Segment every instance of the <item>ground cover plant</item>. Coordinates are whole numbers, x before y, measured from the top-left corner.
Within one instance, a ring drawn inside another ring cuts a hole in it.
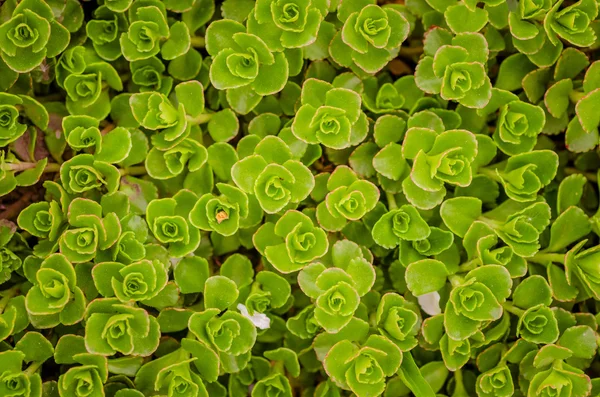
[[[0,397],[348,397],[468,397],[600,397],[600,193],[600,25],[598,0],[399,0],[395,2],[360,0],[4,0],[0,7]]]

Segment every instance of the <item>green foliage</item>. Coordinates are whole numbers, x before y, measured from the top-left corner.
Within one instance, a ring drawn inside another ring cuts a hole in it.
[[[2,59],[10,68],[19,73],[26,73],[39,66],[45,59],[55,57],[65,50],[70,40],[70,31],[55,19],[55,15],[52,9],[46,2],[39,0],[27,0],[20,3],[13,8],[11,13],[5,16],[6,20],[0,27],[3,38],[0,47]]]
[[[474,33],[459,33],[447,43],[439,42],[437,49],[421,59],[415,72],[415,82],[420,89],[427,93],[438,94],[445,100],[453,100],[468,108],[484,108],[491,99],[491,84],[486,72],[484,65],[489,55],[488,43],[482,34]]]
[[[304,0],[5,0],[0,4],[0,397],[437,397],[591,397],[600,395],[599,355],[600,263],[600,21],[598,0],[410,0],[393,2]]]
[[[391,7],[380,7],[368,1],[355,1],[342,2],[338,11],[338,19],[345,24],[331,41],[329,49],[331,57],[342,66],[354,68],[371,74],[380,71],[385,65],[390,60],[396,55],[402,42],[406,39],[409,31],[409,23],[399,11]]]
[[[348,341],[341,341],[333,346],[324,362],[325,369],[332,379],[344,389],[350,390],[358,396],[379,395],[385,390],[386,378],[393,375],[397,371],[402,360],[402,353],[397,347],[384,337],[372,335],[361,348]]]
[[[313,175],[307,167],[298,160],[293,159],[293,155],[287,144],[280,137],[268,136],[254,147],[254,154],[245,157],[236,162],[229,171],[234,182],[241,190],[250,195],[254,195],[255,200],[263,211],[270,214],[278,213],[287,207],[298,203],[305,199],[313,188],[315,183]]]
[[[278,271],[284,273],[290,273],[300,270],[310,263],[323,256],[327,253],[329,246],[327,235],[321,228],[315,226],[310,218],[298,211],[290,210],[283,215],[276,223],[265,223],[257,230],[253,238],[255,246]]]
[[[168,246],[169,254],[175,257],[182,257],[194,251],[199,245],[201,236],[199,230],[193,226],[190,219],[188,219],[191,210],[196,202],[196,196],[191,191],[183,190],[176,194],[173,198],[156,199],[149,202],[146,211],[146,220],[150,229],[157,241]]]
[[[255,4],[253,10],[250,11],[247,28],[249,33],[254,34],[263,39],[272,51],[281,51],[285,49],[290,49],[306,47],[316,41],[321,23],[330,10],[326,1],[311,1],[304,3],[292,1],[287,2],[268,0],[261,1]]]
[[[35,280],[31,280],[34,285],[28,292],[25,301],[25,305],[32,322],[41,328],[50,328],[60,324],[69,325],[78,323],[83,317],[87,301],[82,291],[77,285],[77,277],[73,265],[62,254],[53,254],[44,260],[35,273]]]
[[[299,109],[292,125],[292,132],[299,139],[310,144],[320,144],[333,149],[343,149],[361,142],[367,134],[368,124],[365,113],[361,111],[361,98],[356,92],[343,88],[337,88],[321,80],[309,79],[302,85],[301,101],[302,105]]]

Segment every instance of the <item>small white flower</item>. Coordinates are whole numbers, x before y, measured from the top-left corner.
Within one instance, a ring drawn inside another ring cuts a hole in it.
[[[417,297],[419,304],[424,312],[431,316],[436,315],[441,313],[440,302],[440,296],[438,292],[434,291],[435,292],[428,293]]]
[[[241,304],[237,304],[237,308],[243,316],[249,319],[257,328],[262,329],[266,329],[270,328],[270,320],[265,314],[256,312],[255,314],[251,316],[248,311],[245,305]],[[438,300],[439,302],[439,297]]]

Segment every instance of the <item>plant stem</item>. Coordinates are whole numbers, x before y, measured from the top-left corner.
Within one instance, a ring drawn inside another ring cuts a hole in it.
[[[532,257],[527,258],[529,261],[537,263],[545,264],[549,262],[555,262],[563,264],[565,263],[565,254],[551,253],[539,253],[537,254],[536,254]]]
[[[26,192],[16,201],[6,207],[4,211],[0,212],[0,219],[11,219],[17,217],[20,212],[30,203],[34,192],[30,190]]]
[[[394,194],[387,192],[386,191],[386,196],[388,204],[388,210],[390,210],[397,209],[398,207],[395,198]]]
[[[483,168],[479,168],[478,172],[485,175],[489,177],[493,180],[496,181],[500,181],[501,179],[496,170],[498,170],[496,168],[492,169],[492,168],[481,167]]]
[[[10,171],[14,171],[16,172],[23,171],[34,168],[38,164],[34,162],[21,162],[19,163],[5,163],[2,167],[3,170]],[[44,173],[58,172],[60,168],[60,164],[56,163],[48,163],[42,172]]]
[[[194,36],[192,37],[191,38],[191,43],[192,47],[197,48],[204,48],[205,46],[205,38],[200,36]]]
[[[283,361],[281,361],[278,360],[273,362],[272,363],[273,372],[281,373],[280,374],[285,376],[285,366]]]
[[[120,174],[123,176],[128,175],[136,176],[134,175],[143,175],[148,174],[144,165],[140,165],[138,166],[134,166],[125,168],[120,170]]]
[[[196,117],[186,116],[187,121],[190,123],[195,125],[202,124],[209,122],[212,116],[212,114],[207,113],[203,113]]]
[[[398,58],[395,58],[388,63],[388,68],[391,73],[395,76],[399,76],[407,74],[412,74],[413,72],[411,68],[405,62]]]
[[[513,305],[513,304],[509,302],[505,302],[501,304],[504,310],[505,310],[519,317],[520,319],[525,312],[525,310],[523,310]]]
[[[455,379],[455,384],[457,388],[459,384],[462,387],[460,388],[464,388],[463,383],[463,378],[461,369],[459,369],[455,371],[454,375]]]
[[[400,56],[411,57],[413,56],[422,54],[424,50],[423,46],[419,46],[417,47],[401,47],[399,52]]]
[[[43,365],[43,361],[34,361],[24,372],[26,374],[31,376],[32,375]]]
[[[62,93],[55,93],[44,96],[34,98],[39,102],[44,103],[49,102],[62,101],[65,99],[65,95]]]
[[[453,287],[457,287],[463,284],[464,280],[463,277],[456,275],[450,275],[449,274],[448,279]]]
[[[58,171],[60,170],[61,166],[61,164],[55,163],[50,163],[49,165],[48,163],[43,171],[43,173],[59,172]]]
[[[597,174],[596,174],[592,172],[588,172],[579,170],[576,168],[572,167],[569,167],[565,168],[565,173],[570,175],[575,174],[579,174],[583,175],[589,180],[593,182],[597,182],[598,181]]]
[[[117,127],[114,124],[110,123],[109,122],[100,132],[102,136],[103,136],[107,134],[115,128]]]
[[[17,284],[7,290],[1,291],[0,292],[2,296],[0,300],[0,313],[2,313],[10,300],[11,299],[19,293],[21,286],[21,284]]]
[[[476,268],[481,264],[481,260],[479,258],[475,258],[459,266],[458,271],[460,273],[467,272]]]
[[[584,92],[574,90],[569,93],[569,98],[572,103],[576,103],[582,98],[586,95]]]
[[[121,82],[124,83],[128,82],[131,78],[131,73],[125,73],[121,75],[120,74]]]
[[[458,397],[469,396],[469,394],[464,386],[462,369],[458,368],[454,373],[454,389],[453,393],[450,397]]]

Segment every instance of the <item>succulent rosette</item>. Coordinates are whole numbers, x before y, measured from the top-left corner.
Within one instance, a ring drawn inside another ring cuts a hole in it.
[[[538,136],[543,130],[546,120],[546,115],[541,107],[521,101],[517,96],[507,91],[494,88],[492,91],[492,98],[485,108],[478,110],[478,114],[482,115],[488,115],[498,111],[498,116],[495,129],[492,136],[498,148],[503,152],[513,156],[521,153],[525,153],[531,151],[537,143]]]
[[[306,198],[314,185],[314,177],[307,167],[299,161],[293,159],[290,148],[280,137],[267,137],[255,147],[254,153],[236,162],[231,171],[232,179],[239,188],[246,193],[254,195],[262,209],[268,213],[278,213],[290,205],[298,203]]]
[[[497,175],[495,178],[500,180],[508,196],[515,201],[534,201],[542,188],[550,183],[554,177],[558,168],[558,157],[554,152],[543,150],[541,151],[534,151],[513,156],[506,163],[506,167],[502,170],[496,169]]]
[[[367,73],[375,73],[382,69],[386,63],[396,56],[402,42],[406,39],[409,32],[409,24],[402,14],[392,7],[382,7],[366,1],[350,1],[342,3],[338,12],[338,19],[345,24],[332,40],[329,50],[333,60],[344,67],[354,67]]]
[[[217,354],[221,365],[226,372],[238,372],[234,369],[239,365],[244,366],[250,358],[250,350],[254,344],[257,334],[254,324],[246,317],[239,313],[227,310],[223,315],[219,315],[219,309],[208,309],[194,314],[189,318],[189,329],[196,337],[201,342]]]
[[[566,396],[584,396],[588,394],[590,386],[589,379],[581,371],[569,366],[565,365],[558,365],[554,368],[549,369],[536,374],[529,385],[528,394],[532,396],[539,396],[550,395],[557,392]]]
[[[598,15],[598,4],[591,1],[581,0],[576,3],[561,9],[562,1],[557,1],[548,12],[544,21],[544,25],[550,41],[555,44],[561,39],[580,47],[585,47],[591,45],[596,39],[596,33],[590,24]]]
[[[127,32],[121,33],[119,40],[123,56],[129,61],[133,61],[150,58],[160,53],[163,58],[171,60],[186,53],[190,46],[190,34],[187,25],[180,21],[168,25],[166,7],[162,2],[154,0],[134,4],[128,9],[129,25]]]
[[[468,257],[475,263],[500,265],[506,267],[512,277],[518,276],[522,274],[526,271],[527,263],[523,257],[517,255],[510,246],[502,245],[498,237],[492,228],[483,222],[477,221],[468,230],[464,237],[464,244]]]
[[[137,388],[149,394],[158,393],[195,397],[206,397],[209,395],[202,377],[191,369],[191,368],[198,359],[190,358],[190,353],[182,349],[178,349],[142,366],[136,374],[135,383]]]
[[[303,85],[301,97],[302,105],[298,111],[292,125],[292,132],[299,139],[309,144],[316,144],[320,143],[327,147],[335,149],[342,149],[355,144],[363,140],[368,130],[368,125],[365,113],[361,111],[361,98],[356,92],[342,88],[334,88],[331,84],[314,79],[309,79]]]
[[[82,364],[71,368],[65,373],[59,377],[58,384],[59,392],[61,396],[70,397],[80,397],[83,393],[93,397],[99,397],[104,395],[103,384],[108,380],[108,370],[106,358],[93,354],[81,353],[73,356],[75,362]]]
[[[287,378],[281,374],[274,374],[269,376],[258,381],[254,388],[253,387],[252,395],[257,397],[262,396],[266,396],[285,397],[293,395],[292,393],[292,389]]]
[[[236,233],[240,226],[240,221],[248,217],[249,207],[247,195],[241,190],[233,186],[225,184],[217,184],[217,187],[222,194],[219,196],[215,196],[209,193],[200,197],[190,212],[189,219],[192,225],[202,230],[214,231],[225,236],[229,236]]]
[[[77,276],[73,266],[63,254],[53,254],[43,261],[34,276],[34,285],[27,294],[25,304],[28,312],[34,322],[41,328],[50,328],[59,324],[70,325],[77,323],[83,318],[86,305],[86,299],[82,291],[77,285]]]
[[[3,93],[0,96],[0,146],[5,146],[19,138],[26,131],[27,126],[19,122],[19,111],[16,106],[22,104],[23,100],[17,96],[9,94]]]
[[[64,221],[64,215],[60,206],[56,201],[51,201],[50,203],[46,202],[33,203],[20,213],[18,219],[19,226],[31,234],[40,238],[47,238],[52,241],[57,240],[61,231],[61,227]]]
[[[92,50],[83,46],[74,46],[63,53],[59,59],[56,68],[56,81],[67,93],[66,105],[70,114],[91,116],[99,120],[106,118],[110,112],[110,90],[123,91],[123,84],[121,78],[115,68]]]
[[[510,370],[505,366],[500,366],[481,374],[477,380],[477,391],[478,395],[483,397],[494,396],[511,396],[514,392],[514,386]]]
[[[16,252],[19,245],[13,244],[13,239],[19,239],[20,235],[16,233],[16,225],[9,221],[2,220],[0,223],[0,282],[4,282],[10,279],[12,272],[18,269],[22,266],[23,260]]]
[[[534,343],[545,343],[549,344],[555,342],[559,335],[558,324],[554,314],[549,307],[541,304],[529,308],[523,313],[519,320],[517,327],[517,331],[524,339]]]
[[[417,241],[425,239],[430,235],[431,231],[430,227],[423,219],[416,208],[410,205],[405,205],[401,207],[390,211],[381,217],[375,224],[372,231],[375,242],[385,248],[393,248],[400,244],[400,241]]]
[[[89,152],[93,151],[94,160],[105,163],[114,164],[124,161],[131,154],[133,149],[132,134],[131,130],[121,127],[116,127],[108,132],[101,132],[99,128],[99,119],[85,115],[71,115],[63,118],[62,122],[62,126],[67,144],[75,151]],[[113,149],[108,149],[117,143],[120,147]]]
[[[58,242],[59,249],[62,254],[73,263],[80,263],[92,260],[96,255],[99,250],[106,250],[113,246],[117,241],[121,233],[121,225],[118,216],[113,212],[103,216],[102,207],[97,203],[89,199],[77,198],[71,202],[68,208],[68,219],[69,227],[60,237]]]
[[[313,0],[306,2],[279,0],[262,0],[257,2],[248,19],[248,32],[262,38],[272,51],[280,51],[290,48],[300,48],[308,46],[316,41],[321,23],[329,10],[329,4],[322,0]]]
[[[0,0],[0,397],[467,397],[600,397],[599,330],[600,318],[600,25],[598,0],[421,0],[377,2],[373,0]]]
[[[399,259],[402,264],[406,266],[410,265],[412,262],[428,258],[432,256],[436,257],[442,255],[448,250],[450,250],[454,242],[454,235],[450,232],[431,225],[429,235],[422,239],[410,241],[408,240],[401,240],[399,246]]]
[[[366,294],[375,281],[374,269],[368,260],[363,256],[359,246],[349,240],[341,240],[334,245],[332,253],[332,259],[334,266],[329,268],[320,263],[314,263],[304,267],[298,275],[298,283],[305,294],[315,300],[315,308],[314,317],[316,322],[327,331],[331,333],[336,333],[350,322],[360,302],[360,297]]]
[[[200,243],[200,232],[194,227],[193,227],[188,219],[189,214],[196,202],[197,198],[191,191],[183,190],[172,198],[160,199],[156,199],[149,203],[146,212],[146,220],[150,229],[158,241],[168,245],[170,254],[176,257],[182,257],[194,251]]]
[[[37,397],[42,396],[42,381],[39,374],[32,374],[22,371],[22,366],[25,354],[18,350],[13,351],[7,351],[0,353],[0,392],[7,396]]]
[[[110,8],[111,1],[107,1],[106,5],[98,7],[94,12],[94,19],[90,21],[86,26],[86,31],[96,52],[99,56],[107,61],[113,61],[117,59],[122,55],[121,48],[119,41],[120,33],[128,31],[128,22],[124,13],[116,12]]]
[[[466,130],[449,130],[438,134],[433,130],[427,128],[415,127],[408,130],[402,149],[404,158],[414,160],[410,176],[403,181],[402,186],[405,194],[409,202],[420,209],[430,209],[441,203],[446,194],[446,184],[464,187],[469,186],[473,176],[472,163],[478,152],[478,143],[475,135]]]
[[[402,360],[402,351],[383,336],[372,335],[361,348],[349,341],[341,341],[332,347],[327,356],[324,363],[325,368],[330,377],[344,389],[350,390],[358,396],[380,395],[384,391],[386,377],[392,376],[398,369]]]
[[[258,229],[253,237],[255,246],[269,261],[277,270],[283,273],[289,273],[297,271],[326,254],[329,246],[326,233],[320,228],[314,225],[313,221],[307,216],[295,210],[289,210],[275,223],[266,223]]]
[[[245,305],[248,312],[251,316],[257,313],[265,313],[275,311],[284,307],[288,303],[291,296],[291,287],[289,282],[284,278],[274,272],[268,271],[261,271],[256,275],[254,283],[250,286],[250,290],[245,300]]]
[[[416,337],[421,324],[421,319],[416,308],[407,303],[403,297],[394,293],[388,293],[383,296],[377,309],[377,322],[379,332],[393,342],[403,351],[411,350],[418,342]]]
[[[380,195],[380,192],[376,185],[366,180],[359,179],[357,175],[349,169],[340,167],[339,172],[335,172],[330,175],[326,184],[326,188],[328,192],[321,203],[317,206],[316,213],[317,220],[323,229],[327,231],[338,231],[343,229],[347,225],[349,221],[358,221],[374,208]]]
[[[214,87],[220,90],[226,90],[229,102],[235,102],[235,97],[248,94],[258,97],[275,94],[283,89],[289,75],[288,62],[284,53],[280,52],[273,53],[261,38],[251,33],[246,33],[246,29],[243,25],[232,20],[222,20],[211,24],[206,34],[206,42],[207,50],[213,58],[210,70],[210,80]]]
[[[20,73],[27,73],[42,63],[46,57],[51,58],[60,54],[68,45],[70,38],[70,32],[60,23],[56,20],[52,9],[46,2],[39,0],[28,0],[21,2],[12,9],[12,15],[0,27],[0,31],[4,39],[0,44],[1,55],[4,62],[12,69]]]
[[[540,248],[540,235],[546,228],[550,221],[550,206],[540,198],[533,203],[510,200],[505,201],[498,207],[483,214],[481,210],[481,201],[476,198],[469,197],[449,199],[444,203],[441,210],[442,218],[447,226],[458,236],[464,236],[474,221],[481,221],[491,228],[501,240],[505,243],[519,256],[530,257],[537,253]],[[470,214],[461,219],[456,218],[452,219],[452,213]]]
[[[145,92],[132,95],[129,100],[132,113],[136,121],[144,128],[150,130],[159,130],[157,134],[153,135],[151,139],[156,148],[162,151],[171,149],[181,142],[189,135],[190,127],[187,121],[184,105],[181,103],[175,107],[165,95],[155,92]]]
[[[165,76],[166,66],[156,57],[152,57],[150,58],[131,62],[130,67],[132,76],[131,79],[140,92],[146,92],[155,91],[165,95],[169,94],[173,86],[173,78],[169,76]]]
[[[138,301],[145,302],[155,297],[164,289],[167,284],[168,278],[167,270],[164,264],[159,260],[142,260],[142,261],[131,263],[126,266],[116,262],[103,262],[95,265],[91,272],[94,277],[94,283],[99,292],[105,297],[115,297],[124,303],[132,301]],[[152,306],[148,301],[145,303]]]
[[[484,108],[490,100],[492,93],[491,84],[484,65],[488,56],[488,44],[483,35],[476,33],[459,33],[446,45],[441,45],[434,54],[426,56],[420,60],[415,75],[415,81],[418,87],[427,93],[438,94],[444,99],[456,101],[465,107],[474,108]]]
[[[488,322],[500,319],[503,313],[502,303],[510,294],[512,283],[509,272],[502,266],[490,265],[473,270],[466,275],[464,283],[452,289],[444,314],[445,329],[449,338],[460,341],[471,337]]]
[[[155,317],[148,314],[144,309],[121,303],[118,299],[112,298],[96,299],[88,305],[85,312],[85,344],[88,351],[98,355],[109,356],[119,352],[125,355],[148,356],[154,352],[158,346],[160,335],[159,325]]]
[[[404,76],[393,82],[383,82],[382,85],[377,77],[370,77],[363,80],[364,90],[362,94],[362,102],[367,109],[374,113],[399,113],[403,111],[411,111],[420,98],[425,94],[416,86],[414,76]]]
[[[113,165],[103,161],[99,161],[89,154],[80,154],[65,162],[61,167],[60,173],[61,181],[67,191],[72,194],[81,194],[89,191],[102,190],[112,193],[116,191],[119,185],[120,175],[118,169]]]

